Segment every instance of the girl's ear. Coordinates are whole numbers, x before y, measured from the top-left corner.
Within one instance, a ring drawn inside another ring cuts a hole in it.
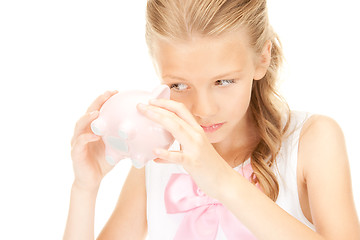
[[[270,65],[271,59],[271,54],[272,44],[271,40],[267,40],[259,57],[257,63],[254,76],[254,80],[258,80],[262,79],[265,75]]]

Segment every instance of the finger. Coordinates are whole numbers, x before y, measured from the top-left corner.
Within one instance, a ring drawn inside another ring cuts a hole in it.
[[[148,102],[152,105],[160,107],[168,110],[174,113],[189,124],[196,129],[202,129],[201,127],[194,118],[193,116],[186,107],[183,103],[182,103],[167,99],[152,99]]]
[[[90,123],[94,120],[99,116],[99,111],[92,111],[94,112],[89,112],[83,115],[77,122],[75,126],[74,133],[73,137],[71,141],[71,145],[73,144],[74,140],[78,138],[80,134],[87,133],[91,133]]]
[[[154,162],[158,163],[171,164],[169,163],[173,164],[174,163],[163,159],[157,158],[153,160]]]
[[[194,136],[199,134],[199,131],[196,130],[186,122],[174,113],[169,111],[165,109],[150,105],[138,104],[137,107],[139,111],[151,120],[159,124],[172,134],[183,146],[187,145],[192,143]]]
[[[92,104],[88,107],[87,112],[99,111],[102,106],[109,98],[119,92],[115,90],[116,91],[107,91],[101,95],[96,98]]]
[[[185,162],[185,155],[183,152],[175,151],[170,151],[163,149],[155,149],[154,152],[157,157],[154,161],[155,161],[158,163],[174,163],[181,164]]]
[[[86,149],[88,143],[98,141],[101,137],[96,135],[92,133],[87,133],[80,135],[75,141],[74,139],[74,143],[72,146],[71,153],[75,155],[80,154]]]

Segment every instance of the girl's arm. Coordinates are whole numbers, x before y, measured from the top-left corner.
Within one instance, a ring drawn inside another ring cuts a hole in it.
[[[355,207],[352,191],[349,161],[348,160],[344,137],[341,129],[335,121],[327,117],[321,116],[313,116],[309,121],[307,130],[305,127],[299,146],[299,158],[304,164],[303,173],[307,186],[309,202],[311,213],[316,230],[318,232],[327,239],[360,239],[360,229],[359,222]]]
[[[313,222],[316,229],[316,233],[286,212],[254,186],[235,171],[229,175],[227,181],[223,183],[224,190],[218,195],[218,199],[245,225],[259,239],[273,240],[289,239],[293,240],[314,239],[336,239],[359,240],[360,236],[359,221],[356,212],[351,187],[350,173],[344,138],[340,127],[332,120],[326,117],[316,116],[309,119],[303,128],[299,145],[298,161],[302,162],[309,198],[309,204]]]
[[[146,238],[147,234],[146,191],[145,168],[137,169],[135,167],[131,167],[130,171],[124,183],[118,200],[115,208],[110,218],[102,230],[97,239],[100,240],[127,239],[136,240],[142,240]]]
[[[108,91],[98,97],[89,107],[87,111],[76,123],[73,136],[71,142],[71,155],[74,173],[74,182],[71,190],[71,194],[68,218],[64,234],[64,239],[94,239],[94,219],[95,203],[98,189],[103,178],[113,167],[106,162],[105,157],[105,147],[103,142],[100,137],[92,133],[90,126],[91,122],[98,117],[100,108],[110,97],[114,95],[118,91],[110,92]]]
[[[146,207],[145,171],[145,168],[139,169],[133,168],[132,166],[124,183],[116,206],[110,218],[102,230],[97,239],[101,240],[110,239],[124,239],[141,240],[146,238],[147,234]],[[72,187],[70,205],[64,238],[68,240],[73,239],[79,240],[84,239],[89,240],[94,239],[94,224],[95,204],[98,188],[92,190],[82,188],[74,183]]]
[[[94,225],[95,205],[98,189],[99,188],[92,189],[92,190],[79,187],[76,183],[73,183],[71,191],[70,204],[67,222],[65,231],[63,239],[68,239],[66,240],[74,239],[79,240],[84,239],[88,240],[90,239],[94,239]]]

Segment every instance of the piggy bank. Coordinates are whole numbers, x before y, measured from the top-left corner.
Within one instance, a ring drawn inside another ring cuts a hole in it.
[[[138,111],[136,107],[138,103],[148,104],[149,99],[160,98],[170,99],[170,88],[166,85],[160,85],[150,92],[135,90],[124,92],[119,92],[108,99],[103,105],[100,110],[98,118],[91,123],[91,128],[94,134],[101,136],[105,146],[105,156],[108,163],[114,165],[122,159],[130,158],[134,167],[141,168],[149,161],[156,158],[152,151],[156,148],[168,149],[174,141],[173,136],[160,125],[146,117]]]

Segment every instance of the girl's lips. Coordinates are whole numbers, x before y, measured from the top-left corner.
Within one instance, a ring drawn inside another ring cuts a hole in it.
[[[224,123],[218,123],[220,124],[215,124],[207,126],[202,126],[201,124],[201,126],[205,132],[213,132],[219,129]]]

